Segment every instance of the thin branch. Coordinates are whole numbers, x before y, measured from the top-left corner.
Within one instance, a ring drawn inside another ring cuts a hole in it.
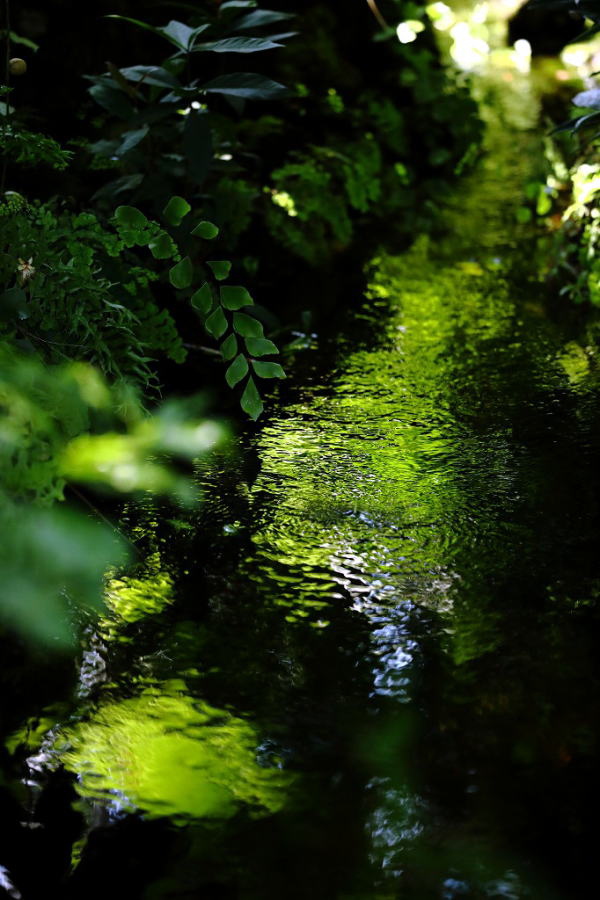
[[[382,29],[386,30],[390,27],[385,19],[381,13],[377,5],[376,0],[367,0],[367,3],[371,11],[378,22]]]
[[[138,558],[143,559],[142,555],[139,549],[133,541],[113,522],[104,515],[87,497],[71,484],[67,484],[67,488],[82,502],[105,524],[132,547]]]
[[[215,356],[221,358],[222,356],[221,352],[213,348],[201,345],[190,343],[184,342],[183,345],[186,349],[188,349],[199,352],[202,352],[208,355]]]

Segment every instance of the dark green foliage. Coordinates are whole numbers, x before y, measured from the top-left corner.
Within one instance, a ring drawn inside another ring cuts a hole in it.
[[[563,12],[568,10],[574,18],[581,20],[580,32],[571,42],[588,39],[600,31],[600,7],[597,0],[529,0],[525,7],[529,9],[546,11],[550,13],[556,10]],[[591,21],[592,25],[586,28],[586,20]]]
[[[283,14],[269,16],[258,10],[239,16],[241,8],[223,5],[217,15],[199,10],[190,24],[173,20],[165,26],[156,27],[140,20],[122,17],[123,27],[138,26],[165,39],[170,45],[171,54],[158,65],[111,66],[107,75],[89,77],[93,83],[89,93],[108,113],[128,123],[118,136],[109,140],[104,139],[91,146],[91,151],[103,157],[122,160],[131,174],[133,170],[142,177],[134,184],[136,200],[147,201],[154,198],[157,189],[163,196],[184,180],[188,189],[202,185],[210,172],[214,153],[228,144],[222,128],[229,129],[220,106],[224,97],[239,114],[247,101],[278,100],[289,93],[282,85],[259,73],[244,71],[225,72],[214,77],[215,65],[209,61],[213,58],[243,56],[279,49],[282,41],[244,33],[289,17]],[[118,179],[103,190],[102,198],[114,198],[122,185]],[[146,137],[152,141],[152,154],[145,152]]]
[[[327,262],[351,243],[358,224],[365,218],[384,220],[401,208],[394,227],[408,235],[431,224],[446,178],[479,141],[479,123],[467,90],[440,68],[431,40],[408,49],[397,43],[394,28],[379,35],[366,3],[356,23],[348,21],[341,11],[310,3],[302,18],[303,34],[310,34],[311,68],[306,65],[306,45],[300,40],[273,55],[257,53],[261,72],[228,71],[206,80],[206,61],[212,52],[217,66],[234,69],[237,54],[254,60],[248,51],[274,49],[291,34],[273,36],[273,27],[294,12],[259,10],[239,15],[240,8],[222,6],[217,17],[199,12],[187,23],[173,21],[167,26],[146,26],[170,43],[170,55],[151,66],[127,66],[94,79],[94,96],[114,115],[127,121],[126,129],[111,141],[99,141],[92,150],[117,159],[127,172],[101,191],[103,201],[128,182],[137,203],[151,203],[185,183],[187,197],[208,196],[207,214],[224,228],[225,245],[233,252],[252,222],[259,220],[281,247],[315,266]],[[286,115],[261,114],[257,101],[268,99],[285,104]],[[421,8],[411,7],[409,15],[423,17]],[[294,86],[286,96],[278,82]]]
[[[0,131],[0,155],[7,160],[26,166],[44,165],[57,170],[65,170],[72,158],[73,154],[61,148],[59,144],[51,138],[38,133],[32,132],[12,124],[4,123]]]
[[[25,210],[0,217],[0,283],[3,289],[0,308],[5,310],[0,326],[6,334],[27,339],[44,358],[54,362],[67,358],[82,359],[97,365],[106,374],[116,378],[130,378],[145,388],[152,384],[155,376],[150,365],[152,355],[164,353],[175,361],[183,361],[185,353],[174,322],[168,311],[158,306],[150,288],[159,276],[129,253],[131,247],[156,240],[159,229],[150,223],[140,231],[130,221],[116,220],[117,231],[103,226],[97,216],[90,212],[76,214],[52,205],[30,204]],[[25,279],[19,269],[21,262],[31,260],[33,272]]]
[[[597,225],[599,184],[598,175],[598,138],[600,134],[600,88],[596,87],[578,93],[570,100],[577,113],[552,129],[551,135],[568,134],[571,140],[558,139],[547,153],[553,184],[569,188],[570,204],[562,210],[561,227],[554,240],[553,259],[550,269],[552,277],[563,283],[559,292],[575,303],[600,306],[598,250],[600,239]],[[554,0],[534,0],[526,8],[551,11],[558,8],[570,11],[575,16],[582,16],[592,23],[592,27],[578,36],[580,40],[590,37],[600,31],[600,4],[593,2],[578,3],[574,0],[565,0],[560,5]],[[549,206],[543,213],[550,212]]]

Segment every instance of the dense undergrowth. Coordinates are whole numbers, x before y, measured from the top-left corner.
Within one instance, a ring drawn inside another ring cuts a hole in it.
[[[2,37],[7,66],[1,98],[0,299],[0,519],[4,536],[0,559],[3,594],[0,617],[9,628],[59,646],[71,643],[82,609],[99,603],[104,573],[127,558],[130,544],[105,518],[116,498],[147,491],[167,493],[183,503],[198,496],[184,465],[226,439],[226,428],[214,418],[231,406],[208,409],[205,393],[225,379],[252,420],[262,413],[264,388],[285,374],[278,355],[320,310],[337,318],[345,301],[343,273],[351,257],[359,267],[366,248],[386,237],[399,248],[435,224],[439,202],[477,146],[481,129],[466,85],[441,66],[425,9],[417,4],[388,0],[375,17],[369,4],[356,0],[351,16],[345,3],[276,3],[268,10],[250,0],[185,4],[151,4],[147,21],[135,19],[138,4],[116,0],[103,12],[116,14],[111,20],[73,3],[49,3],[37,11],[5,2]],[[398,43],[395,26],[404,19],[417,24],[418,42]],[[326,293],[305,289],[323,280],[330,287]],[[185,399],[173,398],[174,385],[184,388]],[[73,54],[63,56],[71,34]],[[84,68],[83,57],[98,65]]]
[[[591,308],[600,306],[600,160],[598,150],[600,115],[600,91],[594,80],[600,59],[596,35],[600,29],[600,6],[594,2],[558,2],[554,0],[533,0],[525,7],[534,18],[547,16],[549,34],[558,38],[556,16],[570,17],[569,36],[578,46],[570,53],[567,44],[566,61],[570,66],[568,72],[560,68],[556,74],[563,82],[563,89],[555,92],[554,105],[549,111],[548,122],[550,130],[545,143],[546,172],[537,183],[531,185],[531,192],[523,211],[523,216],[536,214],[545,220],[552,235],[549,274],[553,286],[562,298],[582,308],[583,315]],[[588,328],[592,343],[587,349],[594,353],[597,340],[597,327],[592,320]],[[556,53],[564,44],[559,41],[553,49]]]

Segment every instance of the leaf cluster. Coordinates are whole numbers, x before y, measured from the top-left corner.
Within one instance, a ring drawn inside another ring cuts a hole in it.
[[[180,499],[196,499],[194,486],[169,464],[173,458],[194,459],[208,452],[225,437],[222,427],[201,417],[203,411],[197,402],[168,401],[151,416],[144,412],[138,395],[123,383],[112,386],[92,366],[83,363],[45,364],[37,354],[19,352],[8,342],[0,341],[0,526],[3,536],[0,552],[0,571],[3,587],[0,621],[29,638],[57,647],[73,645],[77,633],[71,607],[75,604],[80,618],[83,611],[100,609],[103,581],[108,569],[124,562],[128,554],[126,543],[117,531],[80,510],[60,504],[67,485],[83,484],[124,494],[146,491],[169,493]]]
[[[179,363],[186,355],[174,320],[168,311],[160,306],[152,293],[151,286],[158,277],[154,271],[144,266],[131,250],[134,245],[128,232],[107,228],[93,212],[74,213],[55,204],[28,204],[22,209],[23,198],[14,200],[0,220],[0,332],[26,343],[50,363],[70,358],[84,360],[98,366],[103,373],[115,379],[127,379],[147,390],[155,380],[152,360],[162,353]],[[31,263],[30,277],[24,278],[23,262]],[[151,244],[155,234],[153,230],[145,236]]]
[[[190,299],[191,305],[200,317],[207,333],[218,342],[223,360],[228,364],[224,378],[231,389],[243,384],[240,403],[244,411],[253,419],[257,419],[263,411],[262,400],[254,376],[265,379],[286,377],[280,363],[261,359],[278,353],[277,345],[265,338],[262,322],[253,314],[254,300],[244,286],[226,284],[233,264],[228,260],[203,260],[196,266],[189,255],[179,259],[169,272],[169,281],[176,290],[188,293],[193,290]],[[164,210],[164,218],[173,227],[179,227],[191,211],[191,206],[184,198],[173,196]],[[220,233],[216,225],[201,219],[192,230],[191,236],[204,241],[212,241]],[[115,214],[117,220],[133,223],[140,229],[145,228],[141,211],[131,207],[120,207]]]
[[[200,8],[191,25],[175,20],[158,27],[141,20],[113,17],[151,32],[169,44],[171,52],[156,65],[135,65],[118,68],[110,63],[107,74],[87,77],[92,83],[89,94],[106,112],[123,123],[116,136],[102,139],[91,146],[92,152],[107,159],[121,160],[128,173],[105,186],[99,198],[113,201],[122,191],[135,191],[135,198],[146,201],[159,193],[172,192],[174,185],[181,191],[182,183],[191,188],[203,185],[210,171],[214,155],[229,150],[226,135],[228,118],[222,104],[226,102],[229,115],[238,116],[245,108],[247,101],[276,101],[288,95],[287,88],[272,79],[255,71],[230,71],[230,60],[280,48],[293,32],[272,33],[272,28],[292,18],[288,13],[257,9],[252,2],[222,3],[217,13],[210,15]]]

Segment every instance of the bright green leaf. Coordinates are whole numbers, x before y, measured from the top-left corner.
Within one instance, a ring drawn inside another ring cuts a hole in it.
[[[218,339],[224,334],[228,327],[228,323],[221,307],[219,305],[216,310],[208,317],[205,323],[206,330],[215,338]]]
[[[202,314],[207,315],[213,307],[213,297],[211,289],[209,285],[206,283],[194,293],[191,298],[191,303],[192,307]]]
[[[240,402],[242,408],[252,419],[257,420],[263,411],[263,405],[254,381],[250,376],[243,393]]]
[[[252,363],[254,369],[257,375],[262,378],[285,378],[286,376],[284,371],[280,364],[273,362],[266,362],[253,360]]]
[[[239,286],[231,286],[227,285],[220,288],[221,303],[226,309],[237,310],[247,306],[253,305],[253,299],[245,287]]]
[[[179,226],[184,217],[191,211],[191,206],[184,198],[177,196],[172,196],[163,212],[163,216],[170,225],[175,226]]]
[[[187,288],[191,285],[193,278],[193,266],[189,257],[185,257],[169,271],[169,279],[171,284],[178,289],[183,289]]]
[[[115,210],[115,218],[119,226],[129,229],[138,230],[143,230],[148,223],[147,217],[141,211],[134,207],[122,205]]]
[[[278,354],[279,350],[275,344],[266,338],[254,338],[250,337],[245,339],[246,346],[248,351],[251,356],[258,357],[273,354]]]
[[[238,342],[235,334],[230,334],[221,345],[220,349],[224,360],[227,361],[233,359],[237,352],[238,348]]]
[[[200,237],[206,240],[213,240],[219,233],[219,227],[208,221],[202,221],[191,231],[192,235]]]
[[[208,261],[207,264],[211,269],[216,279],[219,281],[225,280],[229,275],[232,265],[231,261]]]
[[[247,360],[243,354],[239,354],[227,369],[225,377],[230,388],[232,388],[244,378],[248,372],[249,368]]]
[[[35,52],[39,51],[39,45],[30,39],[11,31],[10,34],[10,40],[12,43],[19,44],[28,48]]]
[[[169,259],[176,255],[177,249],[174,243],[168,234],[161,232],[148,245],[152,254],[155,259]]]
[[[258,320],[253,317],[243,313],[235,312],[233,318],[234,328],[236,332],[244,337],[263,337],[263,326]]]

